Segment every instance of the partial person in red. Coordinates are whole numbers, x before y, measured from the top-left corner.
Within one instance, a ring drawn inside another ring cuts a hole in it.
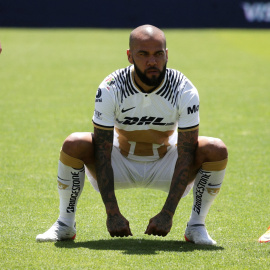
[[[270,226],[269,226],[266,232],[260,237],[258,241],[261,243],[270,243]]]

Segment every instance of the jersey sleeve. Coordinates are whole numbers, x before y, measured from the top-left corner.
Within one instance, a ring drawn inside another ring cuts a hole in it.
[[[111,86],[110,85],[110,79],[113,80],[113,77],[108,76],[100,85],[96,93],[95,102],[95,108],[93,116],[92,121],[95,127],[101,128],[104,129],[114,129],[115,111],[114,92]]]
[[[179,110],[179,114],[178,129],[184,131],[192,130],[193,129],[198,128],[200,119],[199,116],[199,97],[198,92],[194,85],[188,80],[187,79],[184,86],[180,96]]]

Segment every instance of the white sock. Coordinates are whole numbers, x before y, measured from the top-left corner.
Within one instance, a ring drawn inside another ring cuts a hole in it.
[[[62,151],[61,150],[60,158],[58,166],[58,190],[60,201],[59,211],[60,210],[59,220],[69,226],[74,226],[75,220],[75,215],[77,207],[78,200],[82,192],[84,186],[85,174],[85,169],[82,161],[73,158],[69,156]],[[81,168],[74,168],[65,164],[71,164]],[[78,164],[74,163],[75,160]]]
[[[212,162],[204,163],[199,171],[196,176],[193,188],[193,203],[191,215],[189,220],[188,225],[201,224],[205,224],[205,220],[211,206],[220,190],[225,174],[225,170],[227,162],[227,158],[226,160],[216,162]]]

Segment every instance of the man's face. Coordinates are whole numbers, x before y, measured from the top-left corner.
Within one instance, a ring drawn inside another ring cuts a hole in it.
[[[134,65],[135,71],[135,79],[138,84],[143,88],[148,87],[157,87],[161,83],[165,76],[168,57],[168,52],[165,47],[163,42],[157,39],[149,39],[142,41],[137,41],[127,53],[129,62]]]
[[[160,70],[156,67],[150,67],[143,71],[140,70],[136,63],[134,59],[133,60],[133,61],[135,72],[141,81],[148,86],[155,87],[159,86],[160,84],[163,80],[165,76],[167,63],[166,62],[161,70]]]

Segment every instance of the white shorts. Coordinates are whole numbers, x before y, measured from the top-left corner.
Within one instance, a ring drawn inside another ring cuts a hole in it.
[[[173,148],[162,158],[156,161],[150,162],[141,162],[135,161],[128,159],[121,154],[117,148],[113,147],[112,154],[112,164],[114,175],[114,180],[115,190],[119,189],[138,188],[143,188],[156,189],[161,190],[167,192],[169,191],[174,171],[177,158],[177,147]],[[90,182],[96,191],[99,191],[97,182],[91,174],[89,170],[86,168],[86,174]],[[192,189],[194,181],[188,185],[182,197],[185,197],[189,192]]]

